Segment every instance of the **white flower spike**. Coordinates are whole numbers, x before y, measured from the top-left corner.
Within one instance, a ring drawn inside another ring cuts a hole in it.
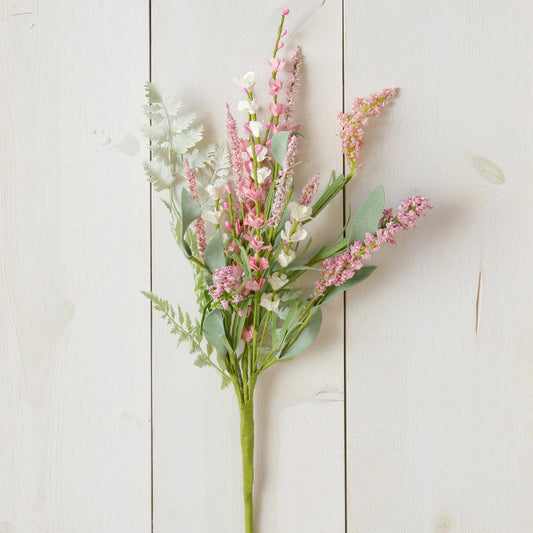
[[[279,312],[280,296],[276,296],[274,297],[273,293],[263,293],[260,300],[260,306],[272,312],[277,313]]]
[[[255,85],[257,81],[257,77],[255,73],[250,71],[242,76],[234,78],[235,83],[242,86],[249,92]]]
[[[280,264],[282,267],[286,267],[295,259],[296,255],[294,251],[289,249],[287,252],[283,251],[278,255],[277,259]]]
[[[291,217],[294,221],[301,222],[308,221],[311,217],[312,211],[312,207],[299,204],[295,202],[290,202],[287,207],[288,207]]]
[[[250,121],[249,124],[249,128],[251,132],[254,137],[260,137],[261,134],[263,129],[263,123],[259,121]]]
[[[255,114],[259,108],[259,106],[257,102],[253,99],[251,100],[242,100],[238,102],[238,110],[242,111],[246,111],[251,115]]]
[[[293,243],[303,240],[307,237],[307,231],[301,227],[299,227],[292,233],[292,224],[289,220],[285,224],[284,228],[281,232],[281,237],[284,242],[288,242]]]
[[[276,291],[280,289],[285,285],[288,283],[288,279],[286,275],[282,273],[276,272],[267,278],[270,285],[271,285],[272,289]]]

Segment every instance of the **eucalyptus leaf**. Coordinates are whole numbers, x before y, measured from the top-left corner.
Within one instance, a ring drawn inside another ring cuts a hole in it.
[[[272,141],[271,145],[272,153],[275,159],[280,166],[283,166],[287,152],[288,142],[289,138],[291,134],[295,134],[308,139],[308,137],[302,133],[298,131],[291,130],[289,131],[282,131],[275,133],[272,137]]]
[[[307,348],[316,338],[320,329],[322,321],[322,314],[319,308],[317,309],[308,323],[296,338],[296,339],[287,349],[282,350],[278,358],[284,360],[291,358]]]
[[[326,294],[326,295],[320,304],[320,307],[322,305],[337,295],[356,285],[369,277],[377,267],[375,266],[364,266],[359,270],[355,272],[354,276],[345,282],[341,285],[332,287]]]
[[[225,340],[225,331],[223,314],[221,310],[217,309],[206,315],[203,324],[203,331],[206,339],[215,349],[220,357],[224,358],[227,352],[224,340]]]
[[[226,264],[222,237],[220,229],[217,229],[207,246],[204,252],[204,263],[211,273],[225,266]]]
[[[201,215],[201,211],[200,207],[196,201],[184,187],[181,193],[181,202],[182,224],[181,233],[182,231],[182,239],[183,239],[188,228],[193,221]]]
[[[375,234],[377,230],[379,221],[383,215],[384,205],[384,190],[382,186],[379,186],[370,193],[365,201],[354,217],[351,233],[351,242],[356,241],[364,241],[366,233],[370,233]]]

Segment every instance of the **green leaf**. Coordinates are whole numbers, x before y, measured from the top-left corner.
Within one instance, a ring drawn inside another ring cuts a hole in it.
[[[382,186],[379,186],[371,192],[361,207],[357,212],[354,218],[351,233],[351,242],[355,241],[355,240],[363,242],[365,238],[365,233],[370,233],[375,234],[377,230],[379,221],[382,216],[384,208],[384,190]]]
[[[185,188],[182,189],[181,198],[182,226],[181,230],[183,239],[188,228],[193,221],[201,215],[201,211],[200,207],[196,201]]]
[[[318,335],[322,321],[322,314],[319,308],[312,316],[310,320],[303,330],[299,334],[296,339],[287,349],[282,351],[278,358],[285,360],[290,358],[296,355],[311,345]]]
[[[224,342],[225,338],[225,332],[223,314],[221,310],[217,309],[206,316],[203,323],[203,331],[206,339],[215,349],[220,357],[225,357],[227,350]]]
[[[223,389],[227,387],[231,382],[231,378],[225,374],[223,374],[221,375],[222,379],[221,384],[221,389]]]
[[[288,141],[291,134],[295,134],[308,139],[308,137],[302,133],[298,131],[290,130],[292,131],[282,131],[275,133],[272,137],[272,143],[271,145],[272,153],[276,161],[281,165],[282,167],[287,153]]]
[[[319,305],[322,305],[331,299],[338,294],[343,292],[352,287],[363,281],[369,277],[377,267],[375,266],[366,266],[355,272],[354,276],[339,286],[335,286],[330,289],[322,301]]]
[[[287,272],[294,271],[316,271],[320,272],[322,270],[319,268],[312,267],[306,266],[302,266],[295,265],[288,267],[284,270]]]
[[[204,263],[212,274],[217,269],[224,267],[226,264],[222,237],[220,229],[217,229],[207,246],[204,253]]]

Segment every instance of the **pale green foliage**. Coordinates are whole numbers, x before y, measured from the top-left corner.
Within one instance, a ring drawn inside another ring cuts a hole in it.
[[[211,146],[205,150],[201,150],[195,147],[203,139],[203,126],[194,123],[195,117],[194,113],[179,116],[181,101],[165,96],[155,84],[148,82],[146,86],[146,95],[149,103],[143,107],[149,123],[142,126],[142,131],[150,139],[151,160],[144,163],[144,168],[149,180],[157,191],[173,186],[177,178],[184,175],[185,160],[188,160],[191,167],[196,170],[204,168],[213,159],[216,149]]]
[[[204,341],[201,325],[198,319],[194,319],[178,305],[176,307],[177,311],[175,311],[172,305],[167,301],[150,292],[142,291],[145,296],[151,300],[154,310],[160,312],[163,318],[169,326],[172,334],[176,335],[178,339],[178,346],[186,341],[190,353],[196,357],[194,364],[199,367],[211,366],[217,370],[222,376],[222,388],[226,387],[231,381],[228,375],[211,358],[214,351],[212,346]]]

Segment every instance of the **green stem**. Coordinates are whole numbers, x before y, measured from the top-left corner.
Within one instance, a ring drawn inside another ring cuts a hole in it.
[[[240,411],[240,426],[243,472],[243,491],[245,511],[245,533],[253,533],[253,490],[254,468],[254,427],[253,404],[253,385],[251,385],[249,398],[239,403]]]

